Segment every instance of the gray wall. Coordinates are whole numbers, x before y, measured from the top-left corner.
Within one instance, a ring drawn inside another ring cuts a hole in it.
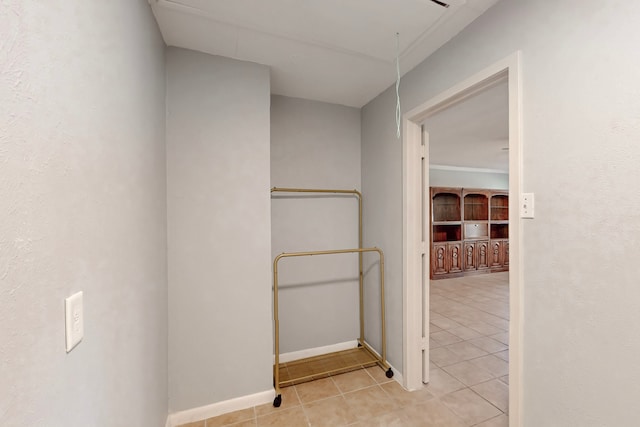
[[[362,190],[367,196],[363,202],[364,218],[364,247],[376,246],[382,248],[385,254],[385,290],[387,341],[387,360],[401,373],[403,367],[402,288],[402,142],[396,136],[395,118],[387,115],[394,114],[395,93],[387,90],[363,108],[361,117],[362,123],[361,165],[362,171]],[[368,256],[365,268],[366,272],[365,279],[366,287],[371,287],[380,281],[377,265],[373,265],[374,259]],[[376,310],[377,298],[366,299],[366,313],[372,313]],[[367,337],[379,350],[381,339],[380,334],[375,332]],[[376,317],[367,315],[367,324],[376,322]]]
[[[505,173],[474,171],[460,170],[451,170],[430,168],[429,173],[429,185],[433,187],[458,187],[475,188],[498,189],[508,189],[509,185],[509,175]]]
[[[267,67],[170,47],[167,51],[167,171],[169,261],[169,404],[171,412],[186,409],[272,389],[272,341],[271,320],[269,158],[270,100],[269,71]]]
[[[636,361],[640,350],[640,329],[631,326],[640,323],[638,270],[629,260],[640,251],[640,224],[638,220],[640,180],[640,144],[640,99],[637,80],[640,70],[639,41],[640,2],[503,0],[405,77],[400,87],[405,112],[518,49],[522,50],[524,157],[523,171],[524,191],[536,193],[536,218],[524,222],[524,338],[523,405],[525,427],[637,425],[637,400],[640,395],[640,366]],[[391,87],[363,109],[363,191],[377,196],[367,199],[366,242],[394,250],[389,258],[390,310],[393,337],[401,334],[401,244],[402,228],[401,143],[395,139],[394,93]],[[392,340],[392,364],[400,361],[400,340]]]
[[[167,417],[167,280],[166,273],[165,110],[164,46],[146,1],[89,2],[4,0],[0,9],[0,196],[0,426],[161,426]],[[77,291],[84,291],[84,339],[70,354],[65,353],[64,299]]]
[[[271,111],[271,186],[284,187],[346,189],[360,189],[360,109],[280,96],[272,96]],[[279,262],[280,310],[279,308],[281,353],[319,347],[353,340],[358,337],[358,266],[357,255],[328,255],[323,257],[286,258]],[[337,196],[272,193],[272,258],[283,252],[354,248],[358,247],[358,205],[355,196]]]

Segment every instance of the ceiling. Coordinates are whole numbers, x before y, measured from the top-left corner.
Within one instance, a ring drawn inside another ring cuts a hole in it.
[[[396,81],[396,54],[400,53],[401,75],[410,70],[458,33],[499,0],[442,0],[450,5],[446,8],[428,0],[149,0],[165,42],[170,45],[267,65],[271,68],[271,93],[356,107],[360,108]]]
[[[275,94],[357,107],[361,107],[396,81],[396,54],[400,52],[401,74],[409,71],[499,0],[442,0],[450,5],[446,8],[428,0],[149,0],[165,41],[169,45],[269,65],[271,73],[271,91]],[[430,136],[430,162],[433,167],[447,168],[456,167],[500,171],[508,171],[508,129],[507,87],[506,83],[485,90],[429,118],[425,124]]]
[[[429,133],[429,161],[432,168],[466,168],[508,172],[508,85],[506,80],[497,85],[482,91],[428,118],[424,123],[424,129]]]

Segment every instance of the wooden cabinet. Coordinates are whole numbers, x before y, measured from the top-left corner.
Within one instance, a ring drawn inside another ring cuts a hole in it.
[[[503,258],[504,260],[504,255],[503,240],[491,240],[491,260],[490,267],[495,268],[499,268],[503,267],[504,263]]]
[[[464,271],[469,272],[485,270],[489,267],[489,241],[464,241]]]
[[[493,271],[504,271],[508,270],[509,262],[509,242],[505,238],[500,240],[491,240],[490,266]]]
[[[460,274],[463,270],[462,223],[462,192],[460,188],[440,188],[431,190],[431,216],[430,221],[431,225],[430,232],[432,248],[431,253],[431,277],[449,277]]]
[[[463,271],[462,262],[462,246],[461,242],[452,242],[448,243],[434,243],[432,251],[432,265],[431,270],[433,278],[434,277],[459,273]]]
[[[436,277],[440,275],[448,274],[447,255],[447,243],[435,243],[432,245],[431,254],[432,260],[431,273],[432,277]]]
[[[494,193],[491,197],[490,204],[491,208],[491,221],[508,221],[508,195],[505,193]]]
[[[508,270],[509,264],[509,240],[503,240],[503,247],[502,245],[503,253],[503,262],[504,270]]]
[[[462,250],[462,246],[461,242],[455,242],[453,243],[447,243],[448,254],[449,268],[448,274],[458,273],[462,271],[462,261],[461,256]]]
[[[431,279],[454,277],[463,275],[508,270],[508,192],[494,190],[433,187],[430,190],[431,200],[430,209]]]
[[[433,189],[431,198],[432,202],[432,220],[434,223],[445,222],[461,222],[461,189],[449,188],[440,188],[438,189]]]
[[[489,192],[478,190],[464,190],[463,192],[463,198],[464,202],[463,206],[464,212],[464,221],[488,221]]]

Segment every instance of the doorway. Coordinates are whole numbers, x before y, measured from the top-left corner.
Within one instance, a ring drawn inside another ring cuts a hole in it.
[[[428,242],[429,233],[425,226],[429,198],[424,196],[430,186],[428,169],[429,161],[429,139],[424,137],[422,126],[426,119],[448,107],[496,85],[506,82],[508,90],[509,130],[508,146],[509,168],[509,238],[510,244],[509,265],[509,342],[509,409],[511,425],[521,425],[522,318],[521,223],[518,212],[521,187],[521,103],[520,56],[517,52],[507,58],[498,62],[406,113],[403,118],[403,274],[404,386],[410,390],[421,388],[423,383],[429,382],[429,276],[430,252]]]

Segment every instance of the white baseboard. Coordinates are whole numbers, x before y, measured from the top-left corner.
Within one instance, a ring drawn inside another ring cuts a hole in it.
[[[202,420],[235,411],[240,410],[267,403],[272,403],[275,396],[275,389],[270,390],[215,403],[170,414],[167,419],[166,427],[176,427],[184,424]],[[349,349],[356,348],[358,344],[357,340],[350,341],[321,347],[312,348],[294,352],[284,353],[280,355],[280,362],[285,363],[291,361]],[[401,372],[391,365],[389,365],[394,373],[393,379],[403,386],[404,381]]]
[[[221,415],[227,413],[252,407],[268,403],[272,403],[275,396],[275,389],[270,390],[240,397],[178,412],[170,414],[167,419],[166,427],[176,427],[184,424],[202,420]]]
[[[292,361],[320,355],[340,351],[356,348],[358,344],[357,340],[353,340],[347,342],[339,343],[326,346],[312,348],[286,353],[281,353],[279,359],[280,363],[286,363]],[[275,354],[273,358],[273,363],[275,363]]]
[[[387,361],[387,363],[391,369],[393,373],[394,374],[393,379],[397,382],[404,388],[406,389],[404,385],[404,381],[402,373]],[[377,356],[381,358],[381,355],[374,348],[369,345],[369,347]]]
[[[402,373],[390,364],[389,364],[394,374],[393,379],[397,382],[404,388],[406,389],[404,385],[404,379]]]

